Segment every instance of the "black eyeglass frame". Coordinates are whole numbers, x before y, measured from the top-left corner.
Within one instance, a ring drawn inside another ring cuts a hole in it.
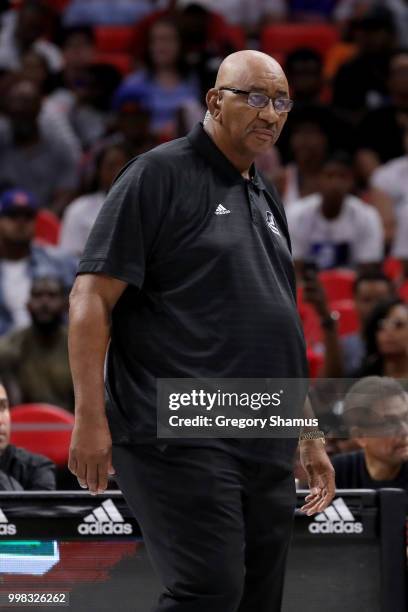
[[[266,94],[260,92],[252,91],[249,92],[235,88],[229,87],[220,87],[219,90],[223,90],[230,91],[237,95],[247,95],[248,97],[247,103],[250,107],[261,109],[266,107],[271,100],[275,111],[279,114],[290,112],[293,109],[294,101],[289,98],[281,97],[273,99]],[[261,106],[258,106],[250,103],[250,97],[252,93],[259,96],[264,96],[265,100],[265,104]],[[279,100],[281,100],[289,103],[289,108],[284,110],[277,109],[275,103]]]

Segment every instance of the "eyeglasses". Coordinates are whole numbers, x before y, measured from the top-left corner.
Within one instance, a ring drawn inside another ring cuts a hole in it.
[[[293,108],[294,102],[289,98],[282,97],[274,99],[265,94],[257,92],[251,92],[229,87],[220,87],[219,90],[226,90],[238,95],[246,95],[248,105],[255,108],[265,108],[271,100],[274,108],[277,113],[287,113]]]

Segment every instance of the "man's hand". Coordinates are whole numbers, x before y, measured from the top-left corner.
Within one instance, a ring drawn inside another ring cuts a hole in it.
[[[310,490],[310,494],[305,497],[305,503],[300,510],[309,516],[315,513],[323,511],[331,502],[335,494],[335,474],[334,469],[326,452],[323,440],[315,439],[317,440],[303,440],[299,441],[300,459],[301,463],[307,475]]]
[[[71,472],[77,477],[79,484],[82,488],[88,488],[91,494],[103,493],[108,485],[108,475],[113,475],[115,471],[112,465],[111,454],[112,441],[107,421],[105,417],[99,417],[95,419],[77,418],[75,424],[72,435],[68,467]]]

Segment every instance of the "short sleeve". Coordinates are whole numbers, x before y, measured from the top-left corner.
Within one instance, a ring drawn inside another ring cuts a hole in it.
[[[148,260],[155,246],[165,209],[170,197],[170,192],[164,179],[164,169],[150,158],[138,158],[128,164],[114,183],[99,213],[86,244],[78,269],[78,274],[91,273],[105,274],[140,288],[144,280]]]

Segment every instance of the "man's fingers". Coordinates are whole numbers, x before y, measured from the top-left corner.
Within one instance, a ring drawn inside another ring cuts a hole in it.
[[[98,480],[97,493],[102,493],[107,489],[108,485],[108,469],[106,465],[106,463],[102,464],[98,464],[97,469],[98,476]]]
[[[86,481],[87,473],[87,468],[86,463],[77,460],[77,463],[76,474],[79,485],[83,488],[87,488],[87,479]]]
[[[92,495],[96,495],[98,487],[98,465],[95,463],[88,463],[86,473],[86,481],[89,491]]]

